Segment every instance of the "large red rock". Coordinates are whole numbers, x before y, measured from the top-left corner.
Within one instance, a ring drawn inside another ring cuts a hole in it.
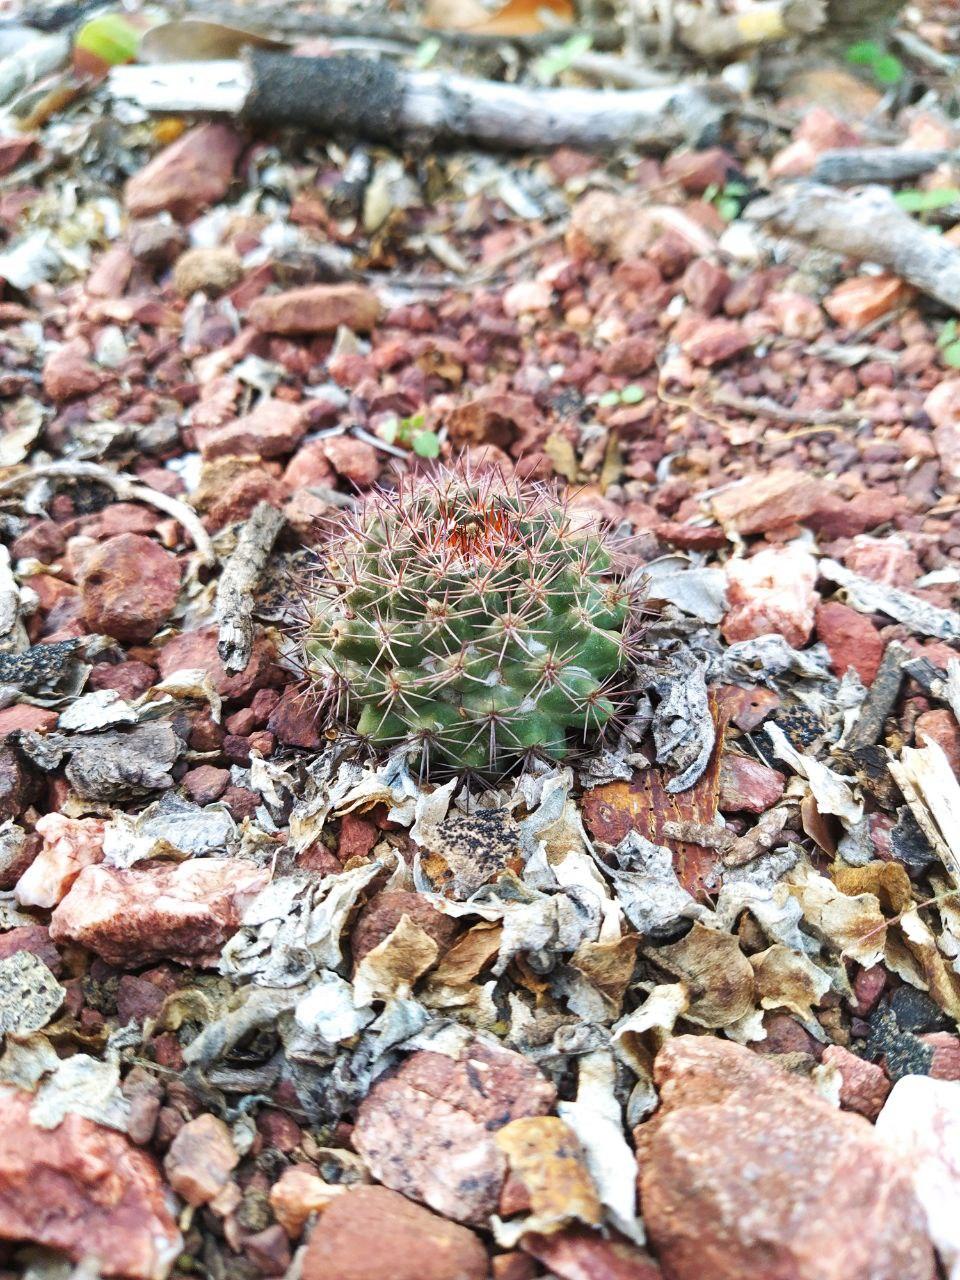
[[[481,1224],[496,1210],[507,1169],[505,1158],[494,1141],[495,1131],[518,1117],[547,1114],[557,1096],[553,1084],[521,1055],[478,1039],[456,1059],[430,1051],[414,1052],[395,1073],[377,1081],[359,1109],[352,1139],[375,1179],[455,1220]]]
[[[181,581],[179,560],[150,537],[125,532],[95,546],[84,559],[79,579],[86,619],[92,630],[126,642],[150,640],[176,607]]]
[[[341,325],[356,332],[367,332],[376,324],[380,311],[379,297],[371,288],[357,283],[311,285],[257,298],[250,306],[248,316],[250,323],[261,332],[280,334],[315,334],[334,333]]]
[[[815,608],[819,598],[814,588],[817,578],[817,564],[811,553],[795,545],[763,549],[752,557],[730,560],[727,565],[728,599],[729,608],[722,625],[723,635],[730,644],[770,633],[782,635],[792,647],[801,647],[806,644],[814,624]]]
[[[302,1280],[485,1280],[488,1275],[487,1253],[478,1237],[469,1229],[448,1221],[383,1186],[358,1186],[337,1197],[325,1208],[310,1237],[302,1265]]]
[[[158,661],[161,677],[166,678],[176,671],[186,669],[201,669],[208,675],[218,693],[226,700],[240,698],[271,683],[276,673],[273,651],[261,637],[255,641],[250,661],[244,671],[230,675],[222,665],[218,650],[218,628],[211,627],[195,631],[185,632],[168,641],[160,651]]]
[[[102,865],[85,867],[50,919],[50,936],[55,942],[74,941],[90,949],[109,963],[129,970],[164,958],[187,964],[216,964],[223,944],[239,927],[244,910],[269,880],[269,873],[244,860],[203,858],[178,863],[146,862],[125,870]]]
[[[934,1280],[935,1264],[924,1218],[905,1165],[879,1141],[868,1122],[855,1114],[836,1111],[804,1081],[730,1041],[682,1035],[668,1042],[655,1059],[655,1078],[660,1090],[661,1109],[635,1132],[640,1157],[642,1208],[645,1224],[667,1280],[867,1280]]]
[[[763,813],[781,799],[785,786],[785,776],[777,770],[749,757],[726,751],[721,759],[718,807],[722,813],[744,812]]]
[[[190,221],[201,211],[223,198],[232,182],[235,164],[244,146],[242,138],[226,124],[208,122],[189,131],[162,151],[128,181],[125,191],[126,208],[132,217],[147,217],[167,210],[178,221]]]
[[[307,430],[306,406],[266,397],[250,413],[214,428],[198,430],[198,440],[202,456],[207,460],[229,456],[253,456],[269,459],[285,456],[294,452]]]
[[[884,654],[885,643],[869,617],[839,602],[829,602],[818,605],[816,612],[816,630],[818,639],[825,644],[830,654],[830,666],[836,674],[841,676],[850,668],[855,669],[865,685],[869,686],[875,678]]]
[[[76,1263],[85,1258],[93,1261],[99,1274],[142,1280],[158,1280],[167,1274],[181,1247],[181,1240],[159,1172],[150,1157],[132,1145],[125,1136],[71,1112],[55,1129],[41,1129],[29,1119],[34,1096],[19,1091],[5,1090],[0,1109],[0,1239],[27,1241],[63,1252]]]

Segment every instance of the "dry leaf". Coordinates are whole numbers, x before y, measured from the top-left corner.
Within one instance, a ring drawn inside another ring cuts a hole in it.
[[[807,863],[802,863],[787,874],[785,881],[799,904],[810,931],[819,939],[865,967],[873,965],[883,956],[886,925],[877,896],[870,893],[849,896],[841,892],[830,880],[816,872]]]
[[[867,893],[875,895],[883,908],[891,913],[896,914],[909,908],[913,900],[912,886],[906,868],[900,862],[885,862],[876,860],[859,867],[839,866],[831,870],[831,877],[842,893],[852,896]]]
[[[753,970],[737,939],[729,934],[715,931],[696,921],[687,935],[676,943],[646,950],[647,956],[663,969],[682,980],[690,995],[690,1005],[684,1015],[688,1021],[707,1028],[725,1028],[751,1014],[755,1007],[755,986]]]
[[[586,941],[580,944],[570,962],[572,967],[584,977],[599,993],[611,1018],[619,1017],[625,992],[633,972],[639,938],[636,934],[627,934],[617,940],[609,941]]]
[[[570,0],[508,0],[502,7],[491,14],[473,0],[428,0],[423,19],[423,25],[451,30],[462,30],[484,35],[520,36],[537,34],[551,27],[571,24],[575,18],[575,10]]]
[[[831,986],[831,978],[806,956],[778,943],[749,958],[754,972],[759,1003],[763,1009],[785,1009],[796,1014],[800,1019],[809,1020],[813,1017],[813,1006],[817,1006]]]
[[[354,1002],[357,1007],[367,1006],[375,999],[408,998],[417,981],[436,961],[438,954],[437,942],[404,913],[389,935],[363,957],[354,975]]]

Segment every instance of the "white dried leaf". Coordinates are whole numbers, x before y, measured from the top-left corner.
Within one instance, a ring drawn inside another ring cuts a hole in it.
[[[59,716],[58,729],[67,732],[93,732],[116,725],[136,723],[139,715],[114,689],[102,689],[87,693],[74,700]]]

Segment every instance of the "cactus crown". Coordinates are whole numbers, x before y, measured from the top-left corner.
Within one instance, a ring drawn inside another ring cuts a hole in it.
[[[568,507],[547,487],[505,479],[498,471],[463,475],[440,467],[432,476],[402,483],[396,492],[378,491],[340,525],[323,550],[309,585],[307,615],[301,641],[303,665],[312,681],[326,696],[331,719],[348,722],[375,745],[419,747],[425,764],[501,772],[532,751],[558,760],[613,719],[636,640],[637,593],[616,569],[612,548],[599,531],[576,523]]]

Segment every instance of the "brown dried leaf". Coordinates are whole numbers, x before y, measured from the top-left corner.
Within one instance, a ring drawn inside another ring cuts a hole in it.
[[[913,900],[912,886],[906,869],[902,863],[876,860],[859,867],[839,866],[831,870],[831,878],[843,894],[854,896],[868,892],[876,896],[884,910],[896,914],[909,908]]]
[[[801,1018],[810,1020],[813,1016],[813,1007],[819,1004],[831,985],[830,977],[821,970],[806,956],[782,944],[778,943],[749,958],[754,972],[760,1006],[765,1009],[786,1009]]]
[[[647,956],[667,972],[679,978],[686,986],[690,995],[690,1005],[683,1017],[697,1025],[713,1029],[724,1028],[746,1017],[755,1009],[755,985],[753,969],[734,936],[713,930],[697,921],[686,936],[676,943],[646,950]]]
[[[848,957],[867,967],[876,963],[883,955],[886,922],[881,912],[878,898],[872,892],[851,896],[843,893],[828,879],[815,871],[805,862],[788,873],[785,882],[800,905],[805,921],[814,935]]]
[[[600,994],[612,1019],[620,1016],[624,994],[632,976],[639,939],[638,935],[630,933],[612,941],[584,941],[577,949],[569,962]]]
[[[437,961],[438,949],[436,941],[404,913],[390,934],[364,956],[357,968],[354,978],[354,1001],[358,1006],[367,1005],[374,999],[409,998],[418,979]]]

